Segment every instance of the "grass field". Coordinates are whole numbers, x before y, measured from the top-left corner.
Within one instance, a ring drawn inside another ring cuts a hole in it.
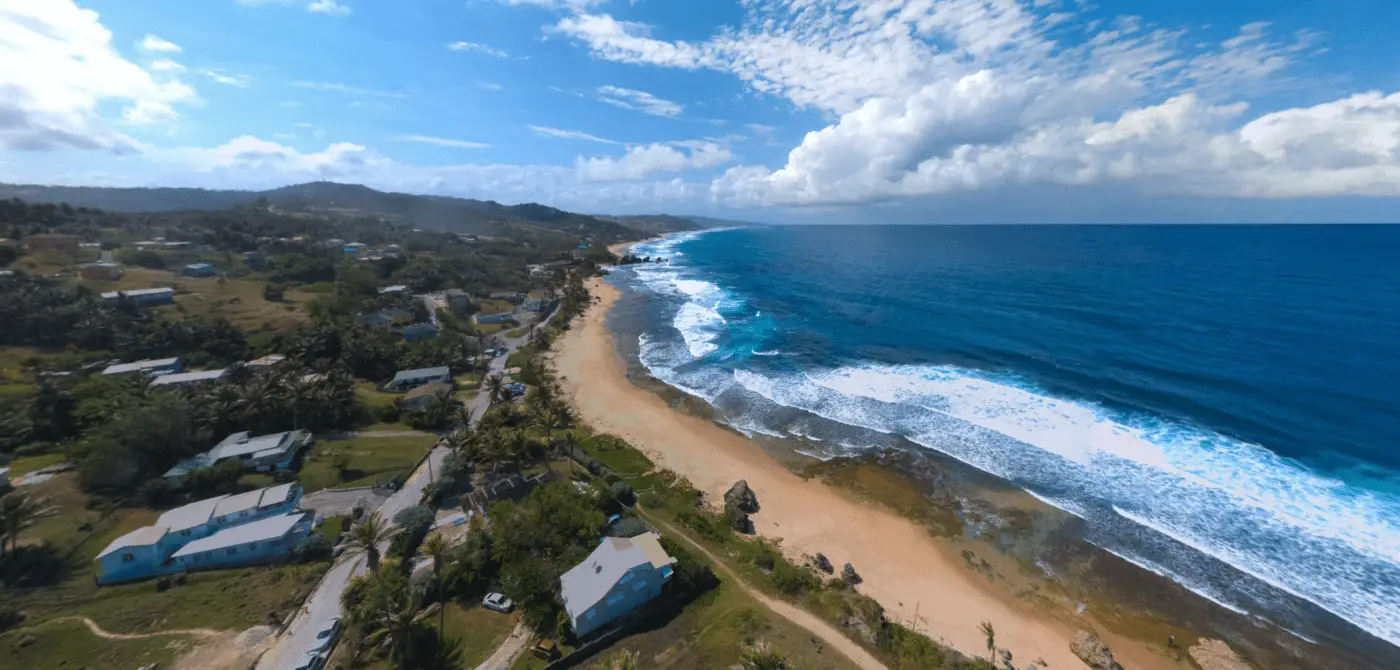
[[[26,626],[0,634],[0,657],[5,658],[5,667],[22,668],[135,668],[165,663],[178,655],[190,643],[185,636],[168,636],[131,640],[109,640],[96,637],[81,622],[71,620],[52,622],[37,626]]]
[[[398,477],[403,478],[410,474],[414,466],[436,441],[436,437],[431,435],[416,435],[404,437],[360,437],[341,440],[317,442],[302,468],[297,479],[309,493],[325,488],[340,488],[384,484]],[[333,455],[337,452],[346,453],[349,457],[343,476],[336,469]]]
[[[503,614],[486,609],[478,605],[465,607],[457,603],[449,603],[445,618],[445,636],[460,645],[462,660],[460,667],[467,670],[474,668],[489,657],[511,633],[519,619],[518,613],[510,614]]]
[[[10,476],[14,478],[53,465],[67,461],[66,455],[59,453],[51,453],[19,458],[10,463]]]
[[[227,278],[221,286],[217,277],[199,278],[187,277],[163,270],[128,267],[123,277],[115,282],[83,282],[98,291],[125,290],[169,286],[177,289],[176,307],[161,308],[197,314],[223,316],[239,327],[248,331],[289,329],[307,320],[308,316],[302,305],[315,297],[313,293],[288,289],[282,302],[267,301],[263,297],[264,280],[248,278]]]

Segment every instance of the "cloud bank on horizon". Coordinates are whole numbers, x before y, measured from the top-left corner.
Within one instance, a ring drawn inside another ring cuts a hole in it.
[[[26,64],[0,69],[0,180],[42,183],[260,188],[316,179],[359,182],[382,189],[547,203],[591,211],[782,212],[785,218],[836,216],[859,221],[956,202],[971,213],[978,203],[1043,198],[1092,200],[1111,192],[1118,217],[1166,202],[1200,202],[1227,209],[1264,201],[1364,202],[1400,197],[1400,83],[1380,65],[1394,60],[1400,46],[1367,35],[1374,16],[1345,18],[1249,1],[1223,9],[1208,3],[1158,18],[1151,2],[1127,0],[1108,12],[1083,0],[766,0],[639,2],[620,0],[501,0],[449,6],[431,2],[384,5],[341,0],[153,0],[138,10],[118,0],[0,0],[0,62]],[[1395,19],[1400,8],[1377,7]]]

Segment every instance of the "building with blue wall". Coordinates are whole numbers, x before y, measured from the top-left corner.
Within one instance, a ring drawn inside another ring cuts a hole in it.
[[[607,537],[584,561],[561,576],[561,595],[575,634],[584,637],[658,596],[664,583],[672,576],[674,559],[660,546],[658,534],[645,533],[632,538]]]

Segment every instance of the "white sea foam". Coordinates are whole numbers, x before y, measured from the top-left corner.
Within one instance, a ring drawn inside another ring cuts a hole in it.
[[[715,310],[693,303],[686,303],[681,306],[673,320],[673,325],[681,334],[694,358],[701,358],[717,350],[718,346],[715,342],[725,321]]]
[[[1129,511],[1124,517],[1227,563],[1270,584],[1331,611],[1382,638],[1400,642],[1400,502],[1317,475],[1258,446],[1188,426],[1116,415],[1102,407],[1055,398],[952,367],[869,366],[769,377],[740,368],[733,377],[747,389],[781,405],[798,408],[841,423],[902,436],[1028,487],[1040,482],[1070,497],[1103,500],[1125,510],[1151,510],[1152,517]]]

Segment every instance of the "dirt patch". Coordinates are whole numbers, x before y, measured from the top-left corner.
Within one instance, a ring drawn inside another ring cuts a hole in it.
[[[171,667],[175,670],[242,670],[249,667],[266,651],[273,645],[275,629],[267,626],[255,626],[240,633],[224,632],[206,638],[190,651],[175,661]]]

